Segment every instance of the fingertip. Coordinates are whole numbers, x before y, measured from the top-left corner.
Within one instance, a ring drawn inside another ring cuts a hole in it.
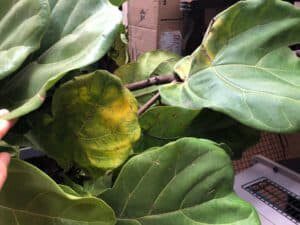
[[[3,137],[8,131],[11,127],[12,125],[10,121],[2,120],[0,118],[0,139],[3,138]]]
[[[5,109],[0,109],[0,116],[3,116],[9,113],[9,110]]]
[[[0,190],[1,190],[7,177],[7,168],[9,164],[11,157],[9,153],[0,153]]]
[[[0,166],[0,192],[7,178],[7,168],[1,168]]]

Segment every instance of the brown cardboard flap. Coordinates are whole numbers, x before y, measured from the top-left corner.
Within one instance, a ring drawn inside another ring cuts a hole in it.
[[[148,51],[152,51],[158,49],[166,50],[180,54],[182,49],[182,14],[180,10],[180,0],[129,0],[128,5],[129,43],[129,50],[132,60],[136,60],[139,55]]]
[[[129,25],[136,26],[153,29],[158,29],[158,24],[159,26],[160,21],[174,21],[182,19],[182,13],[180,10],[180,5],[179,0],[129,0],[128,5],[128,19]]]
[[[128,19],[129,25],[136,26],[153,29],[157,29],[158,24],[159,20],[159,4],[158,0],[129,0],[128,5]]]
[[[136,26],[129,26],[128,31],[129,29],[129,49],[130,55],[132,60],[136,60],[139,56],[145,52],[150,51],[156,50],[158,47],[157,43],[158,31],[154,29],[150,29]]]

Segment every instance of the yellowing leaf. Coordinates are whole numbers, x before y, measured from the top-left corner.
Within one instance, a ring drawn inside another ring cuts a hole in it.
[[[104,170],[114,169],[122,164],[127,158],[131,151],[133,143],[139,139],[140,135],[140,129],[137,116],[137,104],[135,99],[129,91],[123,87],[119,79],[107,72],[103,71],[97,71],[94,73],[77,77],[73,80],[64,84],[56,92],[53,98],[52,110],[53,116],[45,115],[41,118],[37,115],[32,117],[33,125],[33,129],[28,137],[37,145],[64,165],[75,164],[90,171],[99,169]]]

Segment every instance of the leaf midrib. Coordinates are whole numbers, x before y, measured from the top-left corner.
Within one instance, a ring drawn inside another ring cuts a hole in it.
[[[261,95],[265,94],[275,96],[273,97],[280,98],[286,98],[292,101],[297,101],[295,102],[300,103],[300,98],[299,100],[286,96],[280,96],[273,93],[260,91],[252,90],[244,88],[241,87],[229,80],[223,75],[218,72],[216,68],[224,66],[234,66],[234,65],[238,66],[242,66],[253,67],[266,71],[271,68],[257,67],[245,64],[222,64],[224,65],[219,65],[211,66],[199,72],[201,73],[204,71],[210,70],[214,70],[212,72],[221,80],[229,86],[231,86],[231,88],[234,88],[238,90],[239,91],[244,92]],[[192,76],[186,81],[191,81],[194,77],[198,77],[196,76]],[[300,85],[295,87],[300,87]]]
[[[129,194],[129,196],[126,201],[120,214],[119,217],[122,217],[126,210],[130,200],[133,195],[133,194],[142,183],[146,176],[148,174],[155,164],[154,162],[145,172],[145,173],[141,178],[140,180],[134,188]],[[160,192],[156,198],[154,202],[152,207],[153,207],[157,200],[165,190],[175,178],[179,174],[181,173],[191,166],[196,161],[202,158],[206,155],[210,153],[210,151],[208,151],[202,154],[201,154],[182,170],[180,170],[178,174],[176,172],[175,174]],[[152,215],[148,213],[152,213],[153,208],[150,208],[147,215],[135,218],[121,218],[119,219],[132,220],[136,220],[144,218],[158,216],[163,215],[170,214],[182,211],[182,210],[191,209],[199,206],[199,204],[194,206],[183,208],[185,209],[180,208],[176,210],[169,212],[160,213]],[[233,193],[233,191],[228,193],[228,194],[221,197],[212,199],[200,204],[205,204],[205,203],[219,199],[225,198],[229,195]],[[219,172],[228,166],[228,164],[224,164],[222,167],[217,169],[214,173],[218,173]],[[159,159],[159,155],[155,160],[155,161]],[[210,174],[211,175],[204,177],[207,178],[212,175]]]

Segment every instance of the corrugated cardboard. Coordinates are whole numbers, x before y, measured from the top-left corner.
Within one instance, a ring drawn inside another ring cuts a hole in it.
[[[139,55],[145,52],[159,49],[168,50],[180,54],[182,46],[182,14],[180,10],[180,0],[129,0],[128,4],[129,46],[132,60],[136,60]]]

